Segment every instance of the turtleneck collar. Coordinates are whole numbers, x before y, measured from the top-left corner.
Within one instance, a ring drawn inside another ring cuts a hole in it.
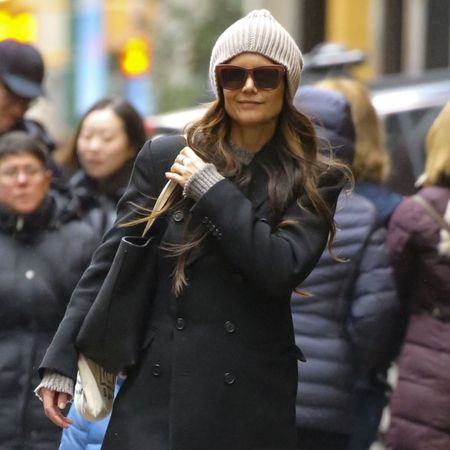
[[[230,150],[236,159],[238,161],[242,164],[246,166],[248,166],[251,162],[257,153],[253,152],[252,152],[244,148],[238,146],[233,142],[230,139],[228,142]]]

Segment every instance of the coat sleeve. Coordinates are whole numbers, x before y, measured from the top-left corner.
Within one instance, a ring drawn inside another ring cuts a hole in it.
[[[296,200],[289,205],[282,219],[289,219],[295,223],[273,230],[267,221],[258,217],[250,200],[246,198],[234,184],[226,179],[217,183],[204,194],[192,209],[194,220],[201,223],[205,229],[215,238],[224,254],[243,276],[268,295],[277,297],[289,293],[304,280],[316,264],[326,245],[329,233],[328,227],[324,219],[316,212],[311,203],[305,196],[300,199],[301,208]],[[338,195],[342,187],[342,179],[337,175],[323,176],[319,189],[330,209],[334,212]]]
[[[78,354],[75,345],[75,340],[81,325],[101,286],[107,274],[121,239],[124,235],[142,235],[144,225],[125,227],[119,227],[118,225],[129,221],[137,216],[135,205],[141,205],[150,209],[163,186],[164,178],[164,164],[168,164],[164,158],[159,158],[156,168],[154,162],[157,158],[152,154],[150,140],[144,146],[137,157],[128,187],[118,204],[116,221],[112,228],[106,233],[101,244],[94,253],[91,262],[78,283],[72,295],[64,317],[44,357],[39,369],[42,377],[44,369],[52,370],[74,379],[76,379]]]
[[[373,228],[363,249],[357,269],[353,291],[350,316],[347,326],[349,336],[356,353],[358,363],[362,372],[366,373],[372,369],[385,367],[389,363],[393,356],[395,332],[399,317],[399,304],[393,275],[384,241],[385,237],[385,229],[379,224]]]
[[[417,263],[416,255],[418,254],[413,228],[421,219],[420,215],[423,214],[410,199],[403,201],[401,205],[395,211],[389,225],[386,241],[389,250],[400,299],[405,307],[408,305],[411,294],[411,290],[414,286],[410,278],[412,274],[417,272],[415,268]]]

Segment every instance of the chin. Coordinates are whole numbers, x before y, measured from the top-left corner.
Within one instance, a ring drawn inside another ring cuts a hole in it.
[[[39,207],[39,205],[33,205],[22,205],[13,209],[16,214],[23,215],[28,215],[34,213]]]

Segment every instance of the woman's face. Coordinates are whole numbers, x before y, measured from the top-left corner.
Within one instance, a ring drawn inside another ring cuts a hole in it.
[[[32,154],[26,152],[7,156],[0,159],[0,203],[8,209],[18,214],[30,214],[37,210],[46,196],[49,190],[52,177],[51,172],[45,168],[41,161]]]
[[[133,157],[135,153],[128,140],[122,120],[115,114],[113,110],[107,108],[93,111],[86,116],[82,124],[76,145],[78,158],[82,167],[90,178],[99,179],[103,179],[115,173],[129,160]]]
[[[272,90],[260,89],[257,88],[251,76],[248,76],[243,87],[236,90],[222,89],[224,99],[225,109],[235,125],[241,128],[270,127],[275,129],[278,117],[282,109],[284,98],[285,83],[284,76],[279,86]],[[261,55],[254,53],[243,53],[230,60],[228,64],[251,68],[264,65],[274,65],[273,61]]]

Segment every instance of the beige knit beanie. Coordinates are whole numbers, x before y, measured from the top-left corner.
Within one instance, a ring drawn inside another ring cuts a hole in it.
[[[286,67],[287,73],[287,79],[290,96],[294,96],[299,84],[303,62],[302,53],[294,40],[267,9],[252,10],[248,15],[235,22],[220,35],[213,48],[210,61],[209,75],[212,88],[216,97],[219,86],[216,79],[215,70],[216,65],[221,64],[244,52],[251,52],[260,54]]]

